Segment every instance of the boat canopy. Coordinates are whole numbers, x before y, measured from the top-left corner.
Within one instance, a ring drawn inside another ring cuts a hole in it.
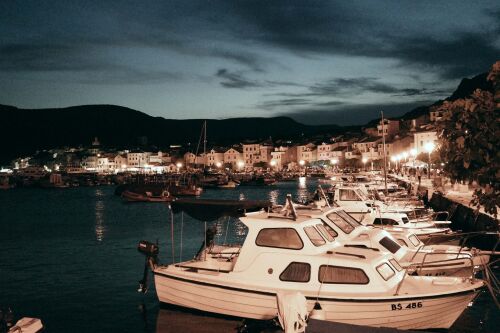
[[[272,207],[272,203],[270,201],[258,200],[226,200],[204,199],[184,198],[182,199],[178,199],[170,203],[173,213],[178,213],[183,212],[196,219],[202,221],[211,221],[216,220],[221,217],[240,217],[244,216],[246,212],[256,211]]]

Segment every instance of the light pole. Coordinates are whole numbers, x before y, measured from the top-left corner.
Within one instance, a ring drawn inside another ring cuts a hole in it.
[[[431,176],[431,152],[434,150],[435,146],[433,142],[427,142],[424,147],[425,149],[428,153],[428,177],[430,180]]]

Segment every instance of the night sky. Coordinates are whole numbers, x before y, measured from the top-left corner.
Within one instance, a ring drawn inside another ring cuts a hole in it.
[[[380,109],[390,116],[402,114],[419,105],[425,105],[450,95],[463,77],[470,77],[486,71],[500,56],[500,1],[238,1],[42,1],[19,1],[1,0],[0,5],[0,103],[25,108],[62,107],[85,104],[117,104],[167,118],[224,118],[246,116],[268,117],[286,115],[305,123],[361,124],[378,116]]]

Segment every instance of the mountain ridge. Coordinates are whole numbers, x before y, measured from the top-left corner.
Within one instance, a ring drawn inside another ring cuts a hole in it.
[[[0,162],[6,162],[16,157],[28,155],[40,150],[61,147],[89,145],[93,137],[98,137],[105,147],[128,148],[149,144],[162,148],[177,144],[192,146],[198,143],[202,125],[205,120],[201,118],[189,119],[173,119],[149,115],[141,111],[123,106],[108,104],[81,105],[59,108],[26,109],[0,104],[0,117],[6,125],[0,132]],[[332,136],[351,131],[361,130],[362,126],[341,126],[333,124],[319,125],[307,125],[285,116],[276,117],[244,117],[220,119],[207,119],[209,145],[230,145],[247,140],[263,140],[270,139],[298,140],[321,136]],[[475,89],[493,91],[493,86],[486,78],[489,73],[482,73],[471,78],[462,79],[456,90],[446,99],[437,101],[430,105],[417,107],[394,119],[408,120],[427,114],[432,106],[438,105],[446,101],[451,101],[469,96]],[[375,126],[379,119],[374,119],[364,126]]]

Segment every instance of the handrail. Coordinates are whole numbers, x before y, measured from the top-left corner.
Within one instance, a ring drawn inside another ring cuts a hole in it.
[[[471,263],[471,276],[474,277],[474,268],[473,257],[471,254],[465,253],[461,253],[469,257],[458,258],[458,254],[456,258],[452,259],[447,259],[430,262],[426,263],[428,264],[435,263],[443,263],[452,261],[463,260],[469,260]],[[419,274],[421,274],[423,269],[425,268],[425,260],[427,256],[427,255],[438,254],[444,254],[442,253],[436,253],[430,252],[425,254],[420,265],[417,269],[419,269]],[[453,254],[455,253],[446,252],[446,254]]]
[[[416,271],[420,268],[420,274],[423,267],[418,267],[421,264],[413,263],[404,268],[404,273],[402,278],[400,282],[398,283],[394,296],[398,296],[401,287],[404,281],[408,274],[408,270],[413,267]],[[470,260],[471,264],[471,282],[475,281],[474,271],[474,267],[472,258],[462,258],[465,260]],[[457,259],[448,259],[447,260],[437,261],[434,262],[441,262],[454,261]]]

